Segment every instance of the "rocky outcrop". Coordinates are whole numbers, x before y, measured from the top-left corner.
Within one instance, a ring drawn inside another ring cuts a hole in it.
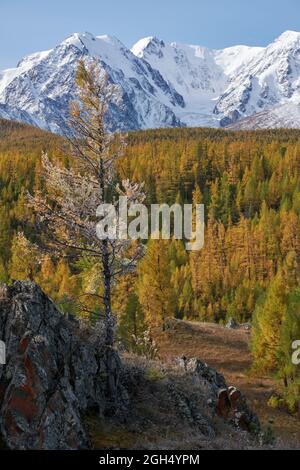
[[[7,354],[5,366],[0,366],[0,428],[3,439],[10,449],[84,449],[89,447],[89,440],[81,420],[82,415],[89,410],[104,415],[121,404],[127,398],[118,386],[120,363],[118,355],[113,350],[107,351],[102,336],[95,331],[88,335],[73,322],[64,317],[46,295],[34,284],[27,282],[15,282],[12,287],[2,286],[0,293],[0,340],[5,341]],[[109,382],[109,393],[107,386]]]
[[[180,360],[180,366],[189,374],[193,374],[194,378],[202,381],[205,381],[211,390],[210,393],[211,396],[217,396],[219,390],[223,388],[227,387],[224,377],[219,373],[205,363],[196,358],[190,358],[182,357]]]
[[[245,396],[237,388],[232,386],[228,387],[224,378],[224,377],[206,364],[196,358],[190,359],[183,357],[179,362],[186,372],[193,375],[194,379],[206,383],[206,386],[209,390],[210,399],[208,405],[213,408],[218,416],[229,422],[236,427],[243,430],[251,432],[260,430],[260,424],[258,418],[252,411],[248,405]]]

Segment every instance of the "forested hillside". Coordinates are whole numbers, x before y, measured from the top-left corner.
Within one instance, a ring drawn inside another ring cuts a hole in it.
[[[133,133],[129,135],[125,157],[120,160],[118,169],[120,178],[129,177],[137,182],[145,181],[147,203],[205,203],[206,229],[204,250],[187,253],[181,241],[150,241],[143,259],[134,273],[126,275],[115,284],[114,309],[119,318],[119,337],[129,349],[140,350],[149,346],[149,327],[164,327],[168,317],[224,323],[231,317],[238,322],[253,322],[252,338],[255,371],[275,372],[282,378],[288,391],[287,400],[291,410],[295,410],[299,396],[300,384],[299,373],[291,361],[291,343],[300,337],[300,131],[229,132],[211,129],[171,129]],[[26,190],[32,192],[42,187],[41,172],[41,152],[47,151],[50,158],[64,165],[69,163],[62,139],[22,125],[0,121],[0,278],[7,282],[13,279],[34,279],[57,301],[61,308],[91,320],[102,310],[97,297],[102,289],[95,265],[83,258],[68,260],[58,259],[39,250],[44,241],[26,203]]]

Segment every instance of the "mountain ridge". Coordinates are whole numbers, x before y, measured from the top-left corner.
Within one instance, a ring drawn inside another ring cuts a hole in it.
[[[141,39],[130,49],[115,37],[107,35],[95,36],[90,33],[74,33],[51,50],[29,54],[20,60],[16,68],[0,71],[0,117],[19,120],[56,133],[67,133],[68,103],[76,97],[75,77],[78,60],[83,59],[87,61],[95,60],[107,71],[110,81],[119,87],[118,99],[110,105],[108,120],[112,130],[129,130],[170,127],[223,127],[256,126],[254,116],[264,113],[263,123],[259,118],[259,126],[270,127],[274,124],[274,109],[281,108],[280,116],[275,119],[277,127],[300,127],[300,114],[297,109],[300,99],[300,32],[286,31],[267,47],[234,46],[223,49],[211,49],[202,46],[181,44],[173,42],[169,44],[154,36]],[[290,116],[291,108],[297,111]]]

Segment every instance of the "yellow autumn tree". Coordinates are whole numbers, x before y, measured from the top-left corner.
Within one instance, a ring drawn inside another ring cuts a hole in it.
[[[147,322],[152,326],[158,326],[165,329],[167,319],[174,317],[175,303],[175,295],[171,280],[171,270],[169,252],[169,241],[165,240],[151,240],[148,242],[146,254],[139,267],[138,274],[138,295],[139,301],[144,311]]]
[[[18,280],[28,280],[33,281],[38,271],[40,258],[40,252],[37,246],[30,242],[25,236],[22,232],[15,234],[13,239],[12,246],[12,253],[10,265],[9,270],[11,279]]]

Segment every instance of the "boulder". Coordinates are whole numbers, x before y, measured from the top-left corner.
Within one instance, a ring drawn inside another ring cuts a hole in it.
[[[98,335],[96,331],[92,334],[85,334],[76,323],[69,320],[60,313],[53,303],[41,290],[37,285],[29,282],[16,282],[11,286],[2,286],[0,290],[0,339],[6,344],[6,365],[0,365],[0,429],[3,440],[9,449],[85,449],[89,447],[89,440],[81,419],[82,415],[90,410],[103,415],[118,407],[125,395],[118,387],[120,366],[120,359],[115,351],[107,349],[103,338]]]
[[[232,318],[230,318],[226,325],[226,328],[229,329],[235,329],[239,328],[239,324]]]

